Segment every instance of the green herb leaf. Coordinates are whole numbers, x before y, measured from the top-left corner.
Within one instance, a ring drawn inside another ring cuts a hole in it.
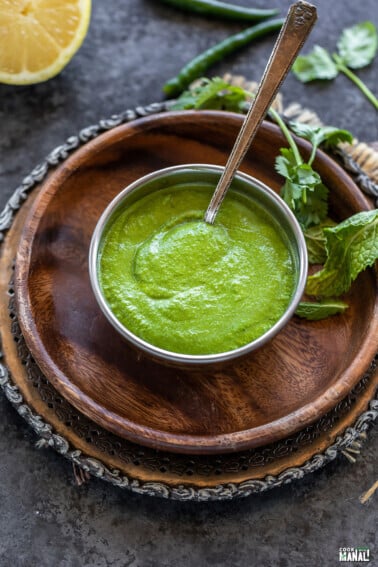
[[[199,109],[204,109],[225,110],[233,112],[241,112],[243,104],[246,101],[247,95],[244,89],[229,84],[219,77],[216,77],[210,80],[206,78],[202,79],[179,97],[171,107],[172,110]]]
[[[336,77],[338,73],[338,68],[327,51],[323,48],[319,46],[315,46],[312,52],[305,56],[298,56],[292,67],[292,70],[297,78],[304,83],[317,79],[332,79]]]
[[[316,226],[305,229],[304,234],[305,239],[307,248],[308,255],[308,259],[310,264],[324,264],[327,258],[326,245],[326,238],[324,232],[324,228],[334,226],[337,224],[330,219],[326,219],[324,222]]]
[[[290,123],[291,130],[297,135],[310,141],[316,148],[323,144],[324,144],[328,147],[334,146],[341,142],[347,142],[351,143],[353,140],[353,136],[349,131],[330,126],[321,127],[319,126],[314,126],[297,122]]]
[[[322,270],[311,276],[307,279],[306,291],[309,295],[329,297],[340,295],[348,290],[352,282],[362,270],[373,264],[378,257],[378,209],[370,211],[365,211],[354,215],[333,228],[324,228],[326,239],[327,260]]]
[[[307,228],[318,224],[326,218],[328,213],[328,188],[321,182],[309,188],[307,195],[306,201],[299,201],[296,206],[294,213],[302,227]]]
[[[310,320],[320,320],[336,314],[342,313],[348,308],[348,304],[344,302],[337,300],[333,300],[329,299],[329,300],[314,303],[310,302],[300,302],[295,312],[295,314],[303,318]]]
[[[292,69],[297,78],[303,82],[307,82],[317,79],[332,79],[336,77],[339,72],[343,73],[355,84],[374,107],[378,111],[378,99],[362,80],[354,74],[351,70],[363,67],[370,63],[373,59],[376,53],[378,45],[378,37],[375,25],[368,21],[356,25],[343,31],[337,44],[340,53],[334,53],[332,57],[324,48],[317,46],[314,49],[309,55],[298,57],[294,63]]]
[[[280,151],[281,155],[276,157],[275,164],[275,168],[277,172],[281,175],[286,178],[291,179],[295,170],[295,169],[298,164],[296,158],[292,149],[286,148],[281,148]]]
[[[328,210],[328,202],[327,204],[328,191],[322,182],[318,173],[314,171],[310,165],[304,163],[298,164],[293,150],[288,148],[280,148],[281,156],[276,157],[275,168],[286,179],[285,183],[281,190],[281,196],[294,213],[302,226],[306,228],[318,224],[326,218]]]
[[[374,59],[378,46],[378,37],[376,28],[372,22],[366,21],[344,30],[341,35],[337,45],[343,63],[349,68],[356,69],[364,67],[370,63]]]

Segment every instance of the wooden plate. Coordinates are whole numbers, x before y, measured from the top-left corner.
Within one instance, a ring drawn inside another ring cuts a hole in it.
[[[350,307],[346,314],[318,322],[306,322],[295,317],[277,337],[262,349],[221,372],[191,372],[168,368],[136,355],[113,330],[102,315],[91,292],[87,271],[87,253],[92,232],[103,209],[120,190],[135,179],[155,169],[181,163],[205,163],[224,164],[241,124],[242,116],[217,112],[186,112],[157,115],[138,120],[104,134],[77,151],[50,175],[37,196],[26,219],[16,260],[15,291],[21,328],[29,349],[43,372],[59,392],[80,411],[108,430],[140,444],[183,453],[222,453],[260,446],[286,437],[310,424],[337,404],[361,378],[374,356],[377,345],[378,318],[376,273],[369,269],[357,279],[348,298]],[[319,151],[315,165],[331,191],[333,215],[340,219],[370,205],[347,175],[330,159]],[[278,190],[282,181],[273,170],[274,159],[284,141],[277,127],[266,123],[261,128],[241,168]],[[308,152],[308,144],[300,142],[301,149]]]

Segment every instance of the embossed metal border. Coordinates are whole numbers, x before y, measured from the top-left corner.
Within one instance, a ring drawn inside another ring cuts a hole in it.
[[[66,439],[55,433],[51,425],[47,423],[26,404],[18,388],[13,382],[9,371],[4,362],[4,355],[0,350],[0,385],[6,397],[40,438],[37,445],[51,447],[88,473],[121,488],[127,488],[137,493],[185,501],[206,501],[227,500],[247,496],[289,483],[319,469],[334,459],[362,437],[378,416],[378,402],[376,398],[370,401],[369,409],[361,414],[352,427],[348,427],[323,453],[315,455],[301,466],[287,469],[276,476],[268,475],[263,480],[249,480],[239,483],[220,484],[214,487],[197,488],[189,483],[173,486],[160,482],[141,482],[121,474],[119,470],[111,470],[99,460],[90,457],[71,446]],[[169,110],[170,103],[161,102],[129,110],[81,130],[78,135],[69,137],[66,142],[55,149],[25,177],[6,204],[0,216],[0,243],[4,238],[5,234],[11,226],[15,216],[30,192],[45,178],[49,170],[65,160],[74,150],[106,131],[141,117]],[[377,189],[355,163],[342,151],[342,158],[357,178],[359,185],[367,194],[377,196]]]
[[[161,482],[142,482],[124,475],[117,469],[110,469],[99,460],[88,456],[71,446],[65,438],[55,433],[51,425],[45,422],[42,417],[33,412],[25,402],[17,386],[13,383],[8,370],[1,360],[4,356],[0,352],[0,384],[7,398],[19,413],[40,438],[37,447],[50,447],[93,476],[107,481],[120,488],[127,488],[136,493],[184,501],[203,501],[230,500],[234,498],[244,497],[269,490],[302,478],[307,474],[314,472],[333,460],[341,453],[361,438],[378,416],[378,399],[371,400],[368,410],[362,413],[352,427],[348,427],[323,453],[315,455],[301,466],[289,468],[275,476],[269,474],[262,480],[253,479],[244,481],[240,483],[228,483],[210,487],[199,488],[187,483],[174,486]]]

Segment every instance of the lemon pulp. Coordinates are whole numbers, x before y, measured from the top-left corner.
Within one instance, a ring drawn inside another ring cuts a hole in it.
[[[90,19],[91,5],[91,0],[0,0],[0,82],[11,84],[30,84],[44,81],[58,74],[71,59],[81,45],[86,35]]]

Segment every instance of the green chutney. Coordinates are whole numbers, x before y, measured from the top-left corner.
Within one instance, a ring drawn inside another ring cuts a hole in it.
[[[104,234],[100,247],[98,270],[100,286],[110,308],[119,321],[131,332],[151,344],[172,352],[195,355],[215,354],[236,349],[252,341],[266,332],[280,319],[290,302],[295,286],[295,263],[288,244],[274,220],[256,201],[236,191],[229,191],[212,226],[202,221],[214,188],[207,184],[187,184],[166,188],[147,195],[120,211],[111,221]]]

